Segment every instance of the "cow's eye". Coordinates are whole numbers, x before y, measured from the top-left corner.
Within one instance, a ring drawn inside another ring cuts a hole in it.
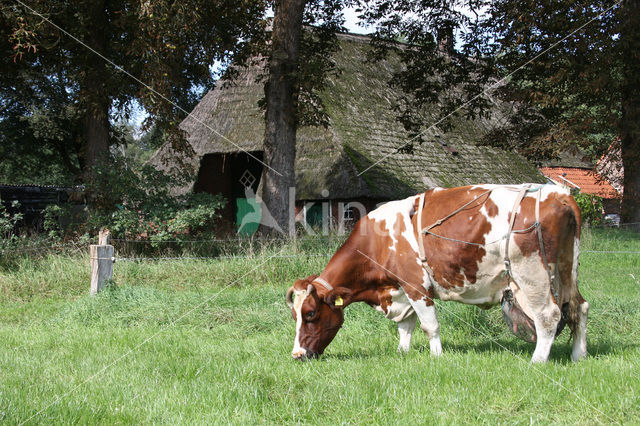
[[[312,319],[315,315],[315,311],[310,311],[306,314],[306,318],[309,320]]]

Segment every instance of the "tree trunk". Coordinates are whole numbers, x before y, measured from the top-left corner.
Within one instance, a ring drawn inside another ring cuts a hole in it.
[[[86,193],[88,201],[91,207],[100,207],[101,201],[100,195],[91,184],[95,182],[96,174],[96,167],[106,165],[109,160],[109,135],[110,131],[109,112],[111,101],[105,83],[107,77],[111,71],[103,60],[96,58],[94,53],[87,51],[87,55],[84,59],[87,65],[86,72],[80,82],[80,101],[84,113],[83,132],[84,146],[82,150],[83,164],[83,181],[88,184],[90,189]],[[106,33],[108,29],[108,22],[105,12],[105,1],[95,1],[86,11],[86,39],[91,48],[106,55]]]
[[[103,106],[93,106],[91,109],[87,110],[84,125],[84,136],[86,145],[85,152],[85,174],[90,178],[93,176],[94,168],[105,163],[108,159],[109,151],[109,132],[110,126],[108,114],[108,107]]]
[[[624,190],[621,213],[621,223],[640,223],[640,0],[625,0],[622,7],[622,29],[620,39],[620,43],[622,51],[624,80],[622,95],[622,115],[620,127],[620,134],[622,150],[622,158],[624,170]],[[630,227],[640,232],[640,225]]]
[[[290,233],[294,231],[290,220],[289,189],[295,187],[295,172],[294,167],[296,150],[297,106],[298,83],[297,78],[299,52],[303,13],[306,0],[280,0],[276,2],[271,42],[272,51],[269,61],[269,78],[265,86],[266,106],[266,119],[264,149],[264,160],[267,166],[263,171],[263,208],[266,207],[284,233]]]

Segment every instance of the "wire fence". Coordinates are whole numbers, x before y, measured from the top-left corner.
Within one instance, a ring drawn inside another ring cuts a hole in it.
[[[257,257],[254,255],[239,255],[237,256],[228,256],[206,257],[163,257],[159,258],[157,257],[138,257],[122,258],[116,257],[113,261],[120,262],[133,262],[156,261],[194,260],[218,260],[241,259],[252,259]],[[333,255],[333,253],[313,253],[309,254],[299,253],[301,254],[281,255],[273,255],[267,256],[271,259],[300,258],[317,257],[328,257]]]
[[[161,261],[176,260],[198,260],[252,258],[263,256],[269,256],[276,250],[284,248],[289,253],[285,256],[277,256],[277,258],[294,257],[309,257],[328,256],[335,251],[346,238],[346,235],[328,235],[324,236],[307,236],[294,239],[284,238],[231,238],[223,239],[219,238],[190,240],[186,239],[155,241],[117,238],[109,240],[115,249],[117,261],[148,261],[157,260]]]
[[[349,235],[329,234],[327,235],[314,235],[302,236],[294,240],[278,237],[224,238],[198,239],[176,239],[156,241],[120,238],[111,239],[112,243],[116,248],[116,261],[129,262],[171,261],[188,260],[215,260],[256,258],[266,254],[269,249],[280,248],[284,244],[291,244],[292,251],[299,251],[299,253],[275,256],[279,258],[330,257]],[[599,249],[582,249],[580,254],[640,255],[640,251],[617,249],[610,247]],[[640,222],[622,224],[618,227],[606,225],[586,228],[590,229],[613,230],[626,233],[623,229],[628,226],[640,225]]]
[[[163,257],[115,257],[113,262],[138,262],[161,261],[203,260],[224,260],[247,259],[254,259],[260,256],[255,255],[235,255],[231,256],[225,255],[220,256],[199,257],[191,256]],[[268,257],[278,259],[287,258],[297,258],[320,257],[330,257],[335,253],[314,253],[308,254],[300,253],[302,254],[297,254],[277,256],[270,256]],[[616,251],[604,250],[600,251],[594,250],[589,250],[585,251],[581,251],[581,254],[631,254],[640,255],[640,251]]]
[[[28,241],[10,244],[8,244],[4,247],[0,247],[0,258],[3,256],[20,256],[25,254],[52,253],[64,253],[69,254],[82,253],[86,253],[88,244],[86,242],[76,241],[58,241],[46,239],[42,240]]]
[[[349,235],[333,233],[326,235],[304,235],[294,239],[264,236],[197,239],[191,238],[154,239],[150,238],[111,238],[110,243],[115,247],[115,261],[124,262],[144,262],[159,261],[243,259],[260,257],[289,244],[293,253],[275,257],[280,258],[330,257]],[[95,242],[87,238],[65,241],[60,241],[53,238],[22,238],[19,243],[12,246],[0,246],[0,260],[24,257],[40,257],[52,254],[83,255],[88,252],[88,245]],[[640,255],[640,251],[617,249],[609,244],[601,249],[589,247],[581,250],[581,254],[590,255],[594,254],[613,255]],[[604,225],[585,227],[585,230],[601,230],[635,236],[635,232],[624,232],[632,227],[640,227],[640,221],[615,225]]]

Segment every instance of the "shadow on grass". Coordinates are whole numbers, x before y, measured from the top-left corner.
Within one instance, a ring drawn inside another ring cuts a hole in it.
[[[373,348],[370,350],[360,350],[347,352],[333,353],[325,354],[316,359],[319,361],[326,360],[328,361],[331,360],[345,361],[363,359],[367,359],[378,358],[386,354],[386,352],[381,352]]]
[[[535,344],[528,343],[514,339],[505,338],[479,342],[472,342],[459,344],[443,342],[443,353],[473,353],[492,354],[505,353],[529,361],[535,349]],[[601,340],[593,342],[588,342],[588,357],[596,357],[610,355],[638,348],[640,344],[633,344],[623,343],[613,340]],[[331,360],[345,361],[349,360],[378,358],[385,355],[389,355],[391,351],[380,351],[379,347],[371,347],[371,349],[361,348],[346,352],[332,353],[325,354],[316,359],[316,361]],[[554,342],[548,360],[561,365],[571,364],[572,342],[561,336]],[[413,345],[410,350],[429,354],[429,348],[422,345],[418,346]],[[404,355],[395,351],[395,347],[393,352],[400,356]]]

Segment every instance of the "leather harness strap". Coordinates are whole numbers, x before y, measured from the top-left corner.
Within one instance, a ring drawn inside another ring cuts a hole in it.
[[[509,256],[509,246],[512,233],[520,233],[524,231],[514,231],[513,229],[517,212],[522,201],[528,192],[538,192],[536,199],[535,210],[535,222],[533,226],[536,228],[541,256],[550,281],[550,287],[557,302],[558,295],[554,285],[554,277],[549,267],[544,245],[540,221],[540,213],[541,187],[532,190],[530,183],[519,188],[519,191],[512,209],[508,230],[505,236],[505,244],[504,261],[507,275],[513,281]],[[417,218],[417,227],[422,230],[418,234],[418,243],[419,257],[422,264],[431,279],[433,279],[433,271],[427,261],[423,234],[430,234],[429,230],[434,227],[439,225],[446,220],[458,213],[483,196],[494,190],[492,189],[479,195],[450,214],[438,220],[429,226],[421,229],[422,225],[422,213],[424,209],[425,197],[426,193],[420,194],[418,205]],[[316,282],[324,287],[329,291],[333,290],[333,286],[321,277],[317,277],[312,282]],[[510,189],[516,189],[512,187],[506,187]],[[477,244],[475,243],[465,243],[468,244]]]
[[[423,192],[420,196],[418,205],[417,220],[418,229],[421,229],[422,225],[422,212],[424,207],[425,193]],[[426,263],[426,258],[424,246],[423,238],[419,235],[418,241],[419,253],[420,260],[424,263]],[[421,234],[423,232],[421,231],[419,234]]]
[[[504,186],[504,188],[511,190],[519,190],[511,212],[508,231],[504,237],[505,241],[504,257],[505,271],[513,283],[509,253],[510,240],[513,233],[519,233],[526,232],[532,228],[536,229],[541,257],[549,278],[551,290],[557,302],[558,300],[558,294],[554,284],[554,276],[549,266],[544,244],[540,220],[540,206],[542,186],[532,189],[530,183],[519,187]],[[438,220],[429,226],[422,228],[422,212],[424,208],[425,197],[425,193],[421,194],[419,199],[417,217],[417,227],[421,230],[418,235],[418,241],[419,257],[423,266],[433,280],[433,270],[428,264],[426,257],[426,252],[424,246],[424,238],[422,234],[430,234],[442,238],[448,239],[462,243],[476,245],[480,244],[456,240],[444,237],[431,233],[430,229],[441,224],[446,220],[453,216],[480,198],[493,190],[493,188],[481,194],[448,215]],[[528,192],[537,192],[535,208],[535,222],[532,226],[522,230],[514,231],[515,217],[522,201]]]
[[[516,215],[522,200],[531,186],[529,183],[521,188],[516,198],[516,200],[512,209],[511,214],[508,231],[505,237],[504,261],[506,272],[509,276],[512,276],[511,272],[511,268],[509,254],[509,248],[511,236],[512,233]]]
[[[320,284],[328,290],[330,291],[333,290],[333,286],[332,286],[325,280],[319,277],[316,277],[311,283],[316,282]]]
[[[546,254],[542,232],[542,226],[540,220],[540,207],[541,195],[542,191],[540,190],[537,195],[536,200],[535,211],[536,229],[536,233],[537,233],[540,251],[544,266],[547,272],[549,279],[551,289],[554,297],[557,303],[560,303],[559,298],[558,292],[554,284],[555,278],[549,266],[548,261]]]
[[[427,272],[429,277],[433,278],[433,271],[429,265],[426,258],[426,254],[424,246],[424,239],[422,235],[424,230],[417,235],[418,241],[419,257],[422,264],[424,268]],[[424,206],[425,196],[426,192],[422,192],[420,196],[419,200],[417,216],[417,221],[418,229],[421,229],[422,225],[422,213]]]

